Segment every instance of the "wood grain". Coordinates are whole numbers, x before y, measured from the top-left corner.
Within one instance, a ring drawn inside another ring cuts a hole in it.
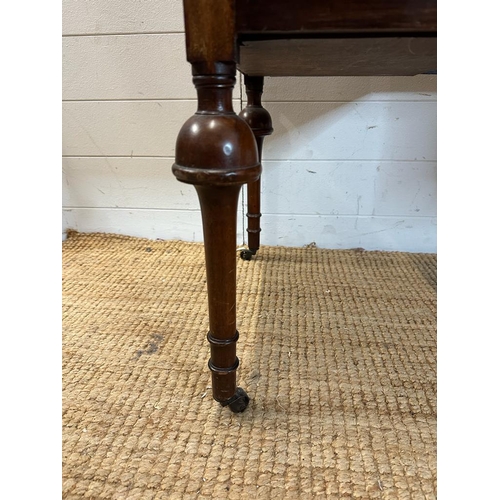
[[[400,32],[414,32],[437,31],[437,0],[352,0],[343,2],[330,0],[237,0],[236,27],[239,34],[257,33],[264,34],[298,32],[302,34],[306,33],[357,32],[389,31]]]
[[[437,39],[433,37],[363,37],[361,38],[303,39],[290,39],[243,41],[240,47],[240,61],[238,67],[246,75],[289,76],[411,76],[422,73],[437,72]]]

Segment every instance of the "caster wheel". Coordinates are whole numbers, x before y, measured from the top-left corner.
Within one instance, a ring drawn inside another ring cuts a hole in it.
[[[241,251],[240,256],[241,259],[248,261],[252,260],[252,258],[254,254],[252,251],[246,249]]]
[[[230,399],[221,403],[222,407],[228,406],[233,413],[240,413],[244,411],[247,407],[249,403],[250,399],[246,392],[242,388],[238,387],[234,396]]]

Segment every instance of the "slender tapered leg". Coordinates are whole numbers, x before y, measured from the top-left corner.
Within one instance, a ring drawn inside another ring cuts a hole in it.
[[[241,412],[248,406],[249,398],[243,389],[236,387],[236,372],[239,362],[236,353],[236,344],[239,335],[236,324],[236,233],[238,198],[243,183],[254,182],[259,178],[261,170],[255,138],[246,122],[235,114],[232,107],[232,91],[235,81],[235,64],[220,63],[211,67],[193,65],[193,80],[198,92],[198,112],[184,124],[177,139],[175,160],[173,171],[178,180],[195,185],[200,202],[203,222],[209,313],[209,329],[208,338],[211,348],[209,367],[212,372],[212,383],[213,397],[224,406],[229,406],[233,412]]]
[[[211,347],[211,357],[209,364],[212,374],[213,397],[224,405],[238,401],[238,408],[244,409],[248,403],[243,394],[232,400],[237,390],[235,373],[239,363],[236,353],[236,343],[239,335],[236,329],[236,268],[235,259],[237,206],[240,185],[229,186],[196,186],[202,211],[205,247],[210,329],[207,337]]]
[[[269,135],[273,132],[271,116],[262,106],[261,102],[261,98],[263,90],[263,82],[264,78],[260,76],[249,76],[245,75],[244,80],[247,97],[247,105],[239,115],[248,123],[254,134],[258,148],[259,160],[261,163],[263,142],[265,136]],[[261,213],[260,209],[261,199],[261,182],[260,178],[253,182],[248,184],[247,190],[248,198],[247,228],[248,236],[248,250],[243,250],[240,255],[244,260],[251,260],[252,256],[256,254],[260,247],[260,223]]]

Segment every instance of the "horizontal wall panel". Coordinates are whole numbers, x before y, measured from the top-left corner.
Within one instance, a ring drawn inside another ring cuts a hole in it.
[[[150,209],[87,208],[63,208],[62,213],[63,232],[71,229],[83,232],[96,232],[113,233],[153,239],[179,239],[185,241],[203,241],[203,233],[201,213],[199,210],[195,211]],[[242,217],[237,218],[237,239],[238,243],[243,241]]]
[[[296,161],[266,161],[263,165],[262,188],[262,212],[276,214],[377,215],[436,216],[436,164],[423,162],[360,162],[324,161],[318,162]]]
[[[62,91],[63,99],[70,100],[110,99],[196,99],[196,93],[192,83],[191,66],[186,61],[184,34],[172,34],[170,35],[146,35],[66,37],[62,41]],[[236,88],[239,97],[239,84]]]
[[[434,218],[437,214],[437,164],[433,162],[414,163],[410,162],[401,163],[395,162],[377,164],[374,180],[374,190],[373,211],[371,215],[388,216],[396,214],[401,215],[429,216]],[[355,185],[357,180],[353,179],[351,184]]]
[[[180,32],[184,30],[182,0],[149,0],[145,1],[141,0],[62,0],[62,31],[64,35],[73,34],[137,33],[154,32]]]
[[[196,101],[84,101],[80,102],[65,102],[62,106],[62,133],[63,155],[74,156],[174,156],[177,135],[184,122],[196,112],[197,106]],[[239,101],[232,103],[237,111],[239,105]]]
[[[395,101],[412,100],[423,101],[427,100],[434,101],[437,97],[437,75],[417,75],[404,77],[388,76],[358,77],[266,77],[264,81],[264,89],[263,98],[266,102],[277,101],[363,101],[367,100],[374,101]]]
[[[265,161],[262,183],[262,212],[274,214],[379,215],[436,216],[436,167],[435,163],[403,162],[317,162],[312,164],[303,161],[287,162]],[[174,158],[63,158],[63,207],[117,207],[198,210],[199,204],[194,187],[176,181],[171,169]]]
[[[351,215],[401,215],[436,216],[436,165],[432,163],[406,162],[319,162],[312,164],[303,161],[287,162],[270,161],[264,163],[264,171],[262,179],[262,212],[268,214]],[[155,208],[183,210],[199,210],[199,204],[194,188],[177,181],[171,171],[173,158],[63,158],[63,207],[110,207]]]
[[[104,158],[63,158],[63,180],[62,184],[63,198],[63,207],[112,207],[151,208],[195,210],[199,209],[198,199],[194,187],[177,181],[171,170],[173,158]]]
[[[361,248],[368,250],[399,251],[431,253],[436,253],[436,218],[374,217],[354,216],[356,217],[288,215],[264,215],[261,220],[261,241],[263,245],[298,246],[313,243],[322,248],[340,249]]]
[[[345,160],[435,160],[437,147],[436,132],[436,102],[384,102],[336,103],[279,103],[267,103],[266,107],[272,116],[274,132],[266,141],[263,154],[264,159]]]
[[[395,102],[387,103],[364,102],[360,103],[269,103],[267,107],[273,116],[274,134],[265,140],[263,159],[289,160],[436,160],[436,103]],[[196,110],[196,103],[192,101],[108,101],[63,103],[63,155],[90,156],[174,156],[175,141],[180,127]],[[239,106],[239,101],[234,101],[235,111]]]
[[[76,230],[82,232],[96,232],[113,233],[155,239],[180,239],[186,241],[203,241],[201,216],[200,212],[164,210],[114,209],[91,209],[77,208],[77,209],[63,209],[63,228]]]
[[[436,253],[436,219],[432,218],[362,217],[265,215],[262,219],[262,245],[298,246],[313,243],[322,248],[363,248],[367,250],[402,251]],[[72,229],[83,232],[97,232],[114,233],[154,239],[179,239],[187,241],[203,241],[200,212],[163,210],[114,209],[91,209],[77,208],[63,210],[63,230]],[[238,242],[243,238],[239,219]]]

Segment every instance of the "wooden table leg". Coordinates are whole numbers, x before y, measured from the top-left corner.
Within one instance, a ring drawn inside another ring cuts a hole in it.
[[[247,407],[249,399],[245,391],[236,385],[236,371],[239,361],[236,355],[236,342],[239,336],[236,326],[236,233],[238,197],[243,183],[254,182],[259,178],[261,171],[256,142],[253,134],[246,122],[235,114],[232,107],[232,92],[235,81],[235,64],[221,63],[211,67],[193,65],[193,81],[198,91],[198,112],[184,124],[177,139],[175,160],[173,171],[178,180],[194,185],[199,197],[203,220],[210,327],[208,338],[211,348],[209,367],[212,372],[213,397],[224,406],[229,406],[233,412],[241,412]]]
[[[259,162],[261,162],[264,136],[269,135],[273,132],[271,116],[262,106],[261,101],[264,77],[258,76],[249,76],[245,75],[244,80],[247,97],[247,106],[241,111],[240,116],[248,123],[254,134],[257,143],[259,156]],[[247,228],[248,236],[248,250],[243,250],[239,255],[245,260],[250,260],[256,254],[260,247],[260,219],[262,215],[260,209],[261,201],[261,178],[256,181],[248,184],[247,188],[248,198]]]

